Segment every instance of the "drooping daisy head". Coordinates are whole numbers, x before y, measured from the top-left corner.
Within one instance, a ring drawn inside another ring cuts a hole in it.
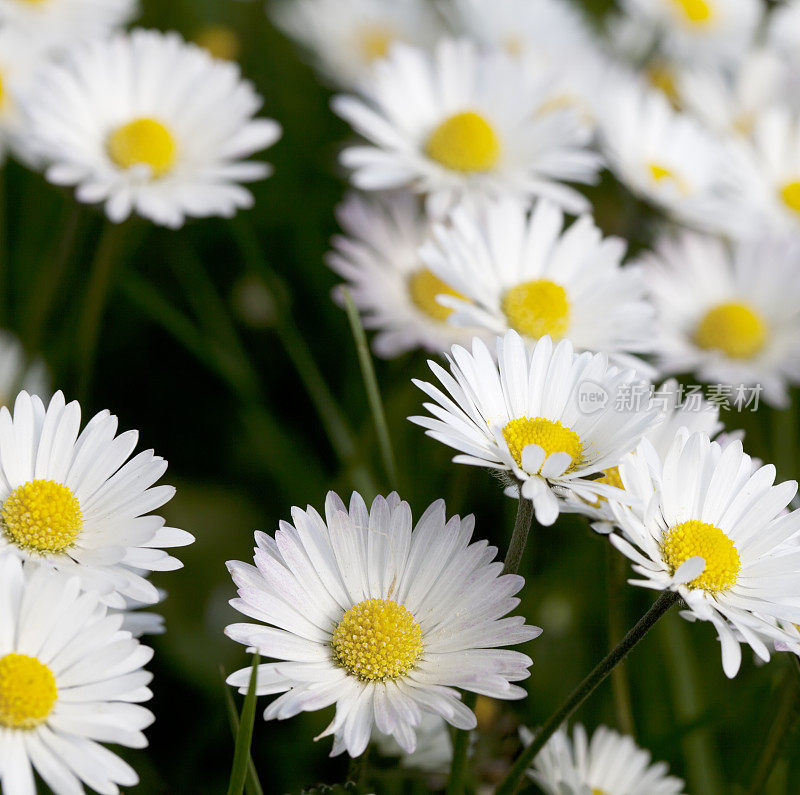
[[[138,775],[129,765],[99,743],[141,748],[148,744],[142,731],[153,722],[153,714],[139,704],[150,699],[150,674],[141,668],[152,658],[152,650],[140,644],[121,628],[123,616],[108,614],[97,593],[82,592],[79,578],[68,578],[47,567],[23,563],[13,556],[0,554],[0,784],[4,795],[25,795],[36,792],[34,769],[53,793],[83,792],[83,784],[98,792],[114,793],[138,783]]]
[[[333,107],[368,143],[349,146],[342,153],[341,162],[353,172],[353,183],[364,190],[406,188],[426,196],[430,213],[441,216],[458,198],[512,193],[525,199],[544,194],[572,210],[587,208],[587,200],[563,182],[593,182],[600,163],[598,156],[587,149],[590,134],[573,110],[557,110],[544,114],[536,113],[550,96],[551,82],[547,76],[533,74],[519,62],[501,51],[483,52],[473,42],[442,40],[432,54],[408,46],[396,45],[385,60],[380,62],[361,86],[363,97],[345,95],[334,98]]]
[[[635,83],[623,81],[614,85],[606,95],[599,121],[602,148],[608,159],[610,171],[634,193],[657,206],[682,223],[695,228],[741,236],[754,228],[754,220],[748,217],[748,209],[743,199],[746,170],[737,151],[726,141],[710,134],[694,117],[674,110],[666,96],[660,91],[644,89]]]
[[[165,472],[168,463],[148,449],[128,460],[138,440],[138,431],[128,431],[117,436],[117,418],[105,411],[95,415],[81,432],[81,412],[77,401],[66,405],[62,392],[57,392],[46,408],[41,399],[22,391],[17,397],[12,414],[5,406],[0,411],[0,556],[8,553],[26,560],[42,563],[79,578],[84,588],[99,591],[105,603],[116,608],[127,608],[129,599],[152,605],[160,600],[156,587],[142,577],[142,572],[173,570],[183,565],[162,549],[190,544],[193,536],[179,529],[165,527],[163,518],[149,514],[173,497],[174,487],[153,485]]]
[[[583,215],[566,230],[563,212],[549,201],[540,200],[529,215],[524,204],[508,196],[479,206],[458,206],[444,223],[434,226],[431,240],[420,251],[424,264],[440,279],[454,289],[438,298],[441,306],[452,311],[449,323],[486,329],[493,337],[513,328],[531,343],[546,335],[555,341],[568,337],[577,350],[602,351],[627,367],[636,366],[647,373],[648,367],[634,355],[651,350],[653,335],[653,311],[644,294],[644,284],[636,269],[621,267],[626,242],[616,237],[603,238],[590,215]]]
[[[683,792],[684,782],[668,774],[666,763],[652,763],[651,753],[638,746],[631,737],[623,735],[605,726],[597,727],[590,740],[582,724],[575,724],[572,739],[564,728],[560,729],[550,738],[536,758],[528,774],[547,795],[678,795]],[[521,732],[524,743],[529,745],[535,735],[523,727]]]
[[[764,12],[763,4],[758,0],[623,0],[624,11],[639,22],[645,30],[650,29],[664,52],[685,62],[715,62],[734,63],[752,44]]]
[[[518,334],[511,330],[497,340],[497,362],[482,341],[475,339],[471,352],[455,345],[448,360],[450,373],[435,362],[428,363],[446,391],[424,381],[413,382],[436,402],[423,404],[432,415],[409,418],[426,429],[429,436],[459,451],[453,462],[483,466],[508,474],[510,493],[516,495],[520,486],[522,496],[533,501],[537,519],[543,525],[554,524],[560,510],[559,497],[580,497],[594,501],[602,488],[592,478],[612,467],[637,444],[642,435],[658,418],[649,405],[619,403],[619,399],[640,385],[634,370],[624,371],[609,365],[605,354],[576,354],[569,339],[556,345],[545,335],[530,350]]]
[[[476,717],[461,701],[456,687],[502,699],[524,698],[525,690],[511,683],[527,679],[530,657],[501,647],[532,640],[541,630],[525,625],[522,617],[500,618],[519,604],[514,595],[524,585],[521,576],[501,575],[502,563],[493,561],[498,551],[484,541],[471,543],[474,517],[446,519],[444,502],[434,502],[413,527],[410,507],[395,494],[376,498],[369,510],[358,493],[353,495],[348,508],[335,493],[328,494],[324,519],[313,508],[292,510],[293,524],[282,522],[274,537],[256,532],[255,566],[234,561],[227,564],[240,593],[231,606],[261,623],[233,624],[226,629],[227,636],[279,661],[259,665],[256,691],[259,695],[282,693],[266,708],[264,719],[288,717],[336,704],[336,716],[321,736],[334,735],[332,756],[346,751],[353,757],[363,753],[373,730],[392,736],[407,753],[414,752],[423,713],[437,714],[457,728],[474,729]],[[251,670],[244,669],[230,676],[228,682],[246,692]]]
[[[781,238],[764,238],[728,246],[718,239],[686,232],[676,237],[664,237],[656,243],[654,253],[644,258],[644,274],[658,314],[657,353],[659,366],[664,372],[683,373],[690,372],[706,383],[729,385],[735,390],[744,387],[761,387],[765,401],[782,406],[787,400],[787,384],[800,381],[800,249],[795,241]]]
[[[442,29],[442,25],[431,4],[426,0],[282,0],[271,7],[272,18],[281,29],[306,48],[321,72],[336,85],[347,88],[353,88],[368,74],[375,62],[385,58],[394,44],[400,42],[410,45],[428,48],[432,46]]]
[[[326,263],[346,281],[346,286],[360,311],[366,328],[378,330],[373,341],[374,352],[383,357],[391,358],[418,347],[435,354],[444,351],[456,342],[467,343],[477,330],[458,327],[447,322],[453,310],[438,303],[440,295],[457,295],[455,291],[434,274],[420,259],[419,248],[430,236],[430,223],[417,197],[397,191],[369,199],[352,192],[337,210],[337,217],[345,234],[333,238],[333,251],[326,256]]]
[[[91,39],[103,37],[132,20],[139,10],[138,0],[0,0],[0,25],[19,30],[43,46],[59,50]]]
[[[796,539],[800,531],[800,512],[785,512],[798,489],[795,481],[775,485],[776,467],[767,464],[754,470],[751,458],[743,452],[740,440],[733,441],[724,448],[701,433],[690,434],[686,429],[679,432],[663,463],[646,441],[618,467],[629,506],[610,500],[621,533],[610,536],[612,543],[633,562],[633,569],[641,578],[629,582],[652,589],[677,591],[686,603],[688,617],[713,623],[721,642],[723,671],[731,678],[737,673],[741,660],[740,640],[749,644],[760,658],[768,661],[770,653],[762,638],[766,636],[778,640],[787,638],[776,622],[780,619],[800,624],[800,581],[797,576],[800,554]]]
[[[52,183],[76,186],[76,198],[83,202],[103,202],[109,219],[119,223],[134,212],[166,227],[179,228],[187,217],[233,216],[238,209],[252,206],[252,194],[239,183],[262,179],[270,173],[267,163],[243,159],[275,142],[281,133],[278,123],[268,119],[253,119],[262,102],[250,83],[242,79],[237,65],[217,60],[197,45],[187,43],[176,34],[138,30],[72,49],[64,59],[43,70],[37,85],[24,104],[32,148],[47,165],[46,176]]]

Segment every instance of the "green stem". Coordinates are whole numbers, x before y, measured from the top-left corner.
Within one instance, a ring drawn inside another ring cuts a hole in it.
[[[260,660],[260,656],[257,651],[253,656],[251,671],[247,694],[244,702],[237,732],[232,770],[227,795],[242,795],[247,780],[248,762],[251,758],[250,751],[255,720],[256,704],[256,692],[257,673]]]
[[[370,745],[364,751],[360,756],[350,760],[347,777],[349,782],[355,784],[359,792],[366,791],[366,786],[368,782]]]
[[[626,559],[610,544],[606,544],[607,570],[608,616],[609,649],[613,649],[623,635],[625,623],[624,600],[623,596],[626,573]],[[616,718],[619,730],[631,736],[635,736],[635,725],[633,715],[629,680],[627,674],[627,665],[624,661],[612,671],[612,691],[614,699]]]
[[[31,352],[37,351],[43,338],[54,300],[74,252],[82,210],[82,204],[70,200],[60,234],[56,243],[39,270],[31,296],[25,323],[25,334]]]
[[[470,735],[470,730],[458,729],[453,732],[453,754],[450,774],[446,790],[446,795],[460,795],[465,791],[468,775],[468,755]],[[464,696],[464,703],[469,709],[474,710],[477,700],[477,694],[468,691]]]
[[[240,723],[239,716],[237,712],[231,689],[227,682],[227,675],[224,667],[220,664],[220,672],[222,683],[225,702],[230,726],[234,739],[238,734]],[[245,783],[245,792],[249,795],[264,795],[251,754],[248,754],[248,764],[247,775]]]
[[[795,479],[797,475],[796,448],[798,433],[798,419],[794,396],[794,390],[790,394],[790,403],[788,407],[782,410],[773,409],[771,413],[772,417],[772,460],[775,464],[781,480]]]
[[[779,689],[777,706],[772,713],[769,730],[748,791],[749,795],[762,795],[775,765],[779,761],[800,718],[800,678],[798,674],[798,657],[790,653],[793,658],[789,665]]]
[[[97,249],[83,306],[79,320],[77,336],[77,392],[79,401],[84,402],[89,395],[93,373],[97,345],[104,313],[125,232],[125,225],[119,225],[106,221]]]
[[[532,523],[533,513],[533,503],[522,496],[520,488],[516,518],[511,540],[502,574],[514,574],[518,572]]]
[[[506,777],[496,791],[496,795],[512,795],[523,778],[528,767],[550,738],[564,721],[568,720],[572,715],[638,643],[664,614],[679,601],[679,596],[674,592],[668,590],[662,592],[656,601],[625,637],[591,672],[573,691],[563,706],[547,720],[530,745],[522,751]]]
[[[355,342],[363,379],[371,411],[381,453],[385,471],[392,489],[398,489],[398,477],[396,463],[385,413],[371,355],[362,323],[356,307],[347,289],[342,289],[347,315]]]

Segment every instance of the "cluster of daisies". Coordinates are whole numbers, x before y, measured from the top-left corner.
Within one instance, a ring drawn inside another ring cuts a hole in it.
[[[703,399],[682,403],[679,381],[661,377],[690,374],[705,384],[758,388],[768,404],[785,409],[800,373],[800,106],[794,80],[800,72],[800,2],[769,6],[759,0],[625,0],[600,36],[567,0],[285,0],[272,6],[272,19],[301,45],[323,77],[338,91],[331,108],[353,127],[339,157],[353,189],[337,211],[342,233],[334,238],[327,263],[344,281],[381,356],[394,357],[419,348],[445,357],[429,363],[437,382],[418,381],[428,414],[410,419],[457,453],[453,461],[494,470],[509,497],[530,502],[540,525],[551,526],[562,512],[584,514],[633,565],[634,585],[679,594],[685,619],[710,622],[720,640],[723,671],[732,678],[740,668],[743,643],[765,661],[775,649],[800,654],[800,513],[791,510],[797,483],[776,483],[776,468],[747,456],[739,433],[723,433],[719,404]],[[272,659],[257,669],[256,693],[278,694],[265,711],[266,720],[335,705],[332,752],[359,756],[371,741],[396,743],[411,763],[420,743],[426,769],[436,748],[446,766],[451,750],[444,724],[470,730],[477,722],[458,690],[504,699],[521,698],[531,659],[504,647],[529,641],[541,631],[509,615],[524,581],[495,560],[497,549],[472,540],[473,519],[452,518],[435,502],[414,525],[409,507],[395,493],[368,506],[357,493],[348,505],[331,493],[323,511],[296,508],[274,536],[257,534],[254,564],[228,564],[240,597],[231,604],[253,621],[228,627],[230,637]],[[601,726],[590,740],[581,726],[554,734],[528,772],[546,792],[668,795],[684,788],[630,739]],[[604,168],[616,179],[632,233],[648,232],[649,248],[626,263],[626,241],[600,232],[585,186],[597,183]],[[229,679],[245,693],[251,673],[245,668]],[[649,399],[622,405],[614,397],[639,392]]]

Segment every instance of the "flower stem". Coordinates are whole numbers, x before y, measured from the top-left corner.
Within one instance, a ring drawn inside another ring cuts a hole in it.
[[[520,491],[516,518],[511,540],[502,574],[514,574],[518,572],[531,527],[533,515],[533,502],[523,497]]]
[[[779,700],[770,722],[770,727],[748,791],[749,795],[762,795],[776,763],[780,759],[793,732],[800,718],[800,661],[796,655],[789,653],[792,658],[779,689]]]
[[[458,729],[453,734],[453,754],[450,774],[446,790],[446,795],[461,795],[465,790],[468,773],[468,755],[470,730]],[[477,694],[468,691],[464,696],[464,704],[473,711],[477,701]]]
[[[658,599],[622,640],[590,673],[573,691],[562,707],[549,718],[531,743],[519,756],[506,777],[496,791],[496,795],[512,795],[518,786],[530,764],[562,723],[567,720],[608,676],[615,667],[630,652],[655,624],[680,599],[677,594],[668,590],[662,592]]]
[[[396,462],[384,409],[368,343],[357,309],[348,291],[343,288],[342,293],[349,322],[356,346],[363,379],[374,423],[385,471],[392,489],[398,489],[398,478]]]
[[[625,581],[626,559],[610,544],[606,544],[607,571],[608,615],[609,648],[613,649],[623,635],[625,623],[623,591]],[[612,688],[617,724],[621,732],[635,737],[635,728],[629,682],[627,672],[627,664],[623,662],[612,671]]]

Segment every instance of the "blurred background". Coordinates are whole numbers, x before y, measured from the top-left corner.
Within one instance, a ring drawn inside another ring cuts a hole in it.
[[[264,113],[283,125],[283,139],[266,155],[276,168],[273,178],[255,184],[256,206],[232,222],[217,219],[191,223],[178,233],[141,223],[126,224],[112,275],[112,293],[102,323],[93,382],[83,398],[86,417],[106,407],[119,416],[121,428],[140,428],[142,449],[152,447],[171,462],[167,480],[179,489],[166,511],[167,523],[192,531],[198,541],[178,553],[186,568],[164,578],[170,596],[161,607],[168,631],[155,639],[153,725],[148,751],[123,752],[141,774],[140,793],[219,793],[227,787],[233,749],[220,668],[229,672],[248,664],[242,647],[224,637],[223,626],[238,619],[226,602],[235,595],[224,561],[251,559],[253,530],[272,533],[294,505],[322,507],[326,491],[387,490],[348,320],[330,298],[337,279],[322,261],[336,227],[333,211],[345,188],[335,157],[349,130],[329,109],[330,92],[305,63],[294,45],[270,25],[261,3],[224,0],[144,0],[141,24],[228,48],[265,99]],[[769,666],[755,666],[747,653],[740,677],[729,682],[720,668],[718,643],[710,625],[692,626],[673,613],[633,652],[628,665],[638,741],[701,795],[736,792],[729,782],[749,780],[755,753],[779,706],[776,693],[790,661],[778,655]],[[583,519],[565,517],[554,528],[535,529],[521,568],[529,582],[520,611],[545,633],[523,649],[534,659],[526,701],[480,707],[482,738],[474,754],[480,777],[489,787],[517,751],[517,725],[536,726],[562,702],[569,690],[652,601],[650,593],[629,587],[620,593],[627,625],[609,628],[606,580],[610,567],[626,565]],[[11,161],[3,172],[4,232],[0,322],[46,359],[56,386],[72,398],[82,391],[74,354],[91,260],[102,223],[99,209],[77,206],[70,195]],[[422,403],[409,378],[427,375],[426,355],[419,353],[376,364],[398,462],[401,493],[417,516],[436,498],[445,497],[449,513],[476,514],[477,534],[506,549],[516,507],[483,470],[451,466],[448,451],[406,420]],[[282,722],[256,723],[252,753],[266,791],[298,793],[312,782],[345,782],[348,758],[329,759],[330,740],[311,742],[332,718],[328,710]],[[631,198],[609,179],[589,192],[603,230],[634,235],[634,247],[648,242],[648,226],[626,227]],[[419,773],[389,774],[389,763],[372,754],[374,786],[381,793],[427,792],[437,784]],[[775,441],[767,412],[736,416],[735,427],[746,425],[749,452],[767,457]],[[617,726],[610,681],[577,714],[590,729],[601,723]],[[768,792],[799,792],[800,753],[774,771]],[[312,359],[340,408],[340,416],[323,401],[328,429],[312,397],[321,391]],[[51,269],[63,269],[48,318],[41,320],[42,291],[55,283]],[[77,256],[58,258],[68,234],[75,234]],[[594,1],[586,9],[597,16],[608,4]],[[790,456],[784,456],[783,470],[795,469]]]

